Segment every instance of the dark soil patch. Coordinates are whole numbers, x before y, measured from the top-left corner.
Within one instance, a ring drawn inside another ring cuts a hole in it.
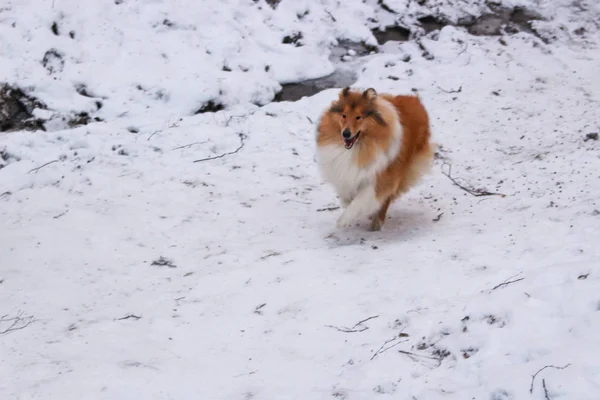
[[[303,44],[301,40],[303,39],[303,34],[300,32],[295,32],[291,34],[284,37],[282,41],[283,44],[292,44],[296,47],[300,47],[304,45]]]
[[[0,131],[37,130],[45,130],[42,120],[34,118],[33,111],[37,108],[46,109],[45,105],[35,98],[24,93],[21,89],[13,87],[7,84],[0,84]]]
[[[334,58],[341,58],[346,55],[351,51],[354,53],[354,56],[365,56],[378,51],[377,46],[370,45],[364,42],[355,42],[348,40],[340,39],[338,41],[338,45],[332,48],[332,54]]]
[[[91,118],[89,114],[86,112],[81,112],[76,114],[74,114],[76,115],[67,122],[69,126],[71,128],[83,125],[86,125],[91,122]]]
[[[277,5],[279,4],[281,0],[266,0],[266,3],[272,7],[274,9],[276,9]],[[255,0],[256,3],[257,0]]]
[[[322,78],[313,79],[295,83],[291,83],[282,85],[282,90],[276,94],[274,101],[278,102],[285,101],[296,101],[304,97],[311,96],[324,90],[332,88],[350,86],[356,81],[356,76],[353,72],[338,70],[332,74]]]
[[[225,108],[223,104],[210,100],[199,108],[195,113],[194,111],[194,115],[210,112],[217,112],[223,110]]]
[[[389,26],[382,29],[375,29],[371,31],[377,40],[377,42],[381,45],[389,41],[393,41],[404,42],[409,40],[411,32],[409,29],[403,27],[397,26]]]
[[[173,261],[169,259],[162,256],[152,262],[151,265],[156,266],[165,266],[171,268],[177,268],[177,267],[173,262]]]
[[[444,27],[450,25],[466,28],[470,34],[477,36],[498,36],[505,33],[512,34],[519,32],[524,32],[532,34],[539,37],[533,28],[531,22],[543,19],[540,15],[530,10],[521,7],[509,8],[498,6],[490,6],[490,12],[482,15],[476,18],[472,17],[463,18],[456,23],[453,23],[441,16],[437,16],[431,15],[422,17],[418,19],[419,24],[426,34],[435,31],[439,31]],[[410,29],[399,26],[389,26],[382,30],[376,29],[372,31],[377,40],[380,45],[390,41],[396,41],[403,42],[409,40],[411,33]]]

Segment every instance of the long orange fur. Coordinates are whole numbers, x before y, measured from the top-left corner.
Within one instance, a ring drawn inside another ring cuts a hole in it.
[[[400,122],[401,132],[399,149],[395,155],[386,160],[384,165],[373,174],[373,181],[365,182],[356,182],[358,189],[362,185],[373,185],[378,206],[373,214],[367,215],[372,219],[371,230],[379,230],[383,226],[389,206],[392,202],[419,182],[420,178],[428,171],[432,163],[435,147],[430,141],[431,133],[428,113],[418,96],[379,94],[372,88],[362,92],[346,88],[340,92],[339,97],[322,115],[318,126],[317,141],[317,149],[339,149],[341,155],[346,156],[341,151],[345,143],[341,133],[348,129],[354,134],[360,132],[355,144],[347,151],[352,152],[352,161],[356,166],[358,176],[381,161],[382,154],[386,154],[394,144],[394,130]],[[354,199],[341,199],[344,206],[348,206]],[[339,220],[338,225],[346,225]],[[322,169],[329,166],[321,165]]]

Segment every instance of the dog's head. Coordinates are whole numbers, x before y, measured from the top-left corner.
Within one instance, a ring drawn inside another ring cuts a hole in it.
[[[338,100],[334,102],[329,110],[330,113],[335,114],[335,117],[339,123],[340,134],[344,142],[346,149],[351,149],[360,138],[362,136],[367,135],[370,129],[374,128],[374,125],[386,125],[386,124],[376,106],[377,92],[372,87],[363,92],[353,91],[347,86],[339,94]]]

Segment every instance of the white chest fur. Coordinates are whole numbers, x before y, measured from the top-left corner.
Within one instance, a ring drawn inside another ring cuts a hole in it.
[[[381,150],[370,165],[358,167],[357,156],[359,149],[356,145],[348,151],[343,145],[335,145],[319,146],[317,149],[317,160],[323,179],[334,186],[342,204],[345,206],[351,201],[362,188],[371,185],[375,185],[377,174],[384,170],[397,155],[400,149],[402,132],[399,122],[395,120],[395,125],[393,131],[393,140],[391,145],[386,152]]]

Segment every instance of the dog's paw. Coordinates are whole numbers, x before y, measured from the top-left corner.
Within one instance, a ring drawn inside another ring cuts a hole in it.
[[[380,231],[382,227],[383,223],[378,217],[373,217],[370,227],[370,231],[375,232]]]
[[[337,228],[341,229],[350,227],[353,223],[353,219],[349,217],[347,213],[343,213],[339,218],[336,224]]]

